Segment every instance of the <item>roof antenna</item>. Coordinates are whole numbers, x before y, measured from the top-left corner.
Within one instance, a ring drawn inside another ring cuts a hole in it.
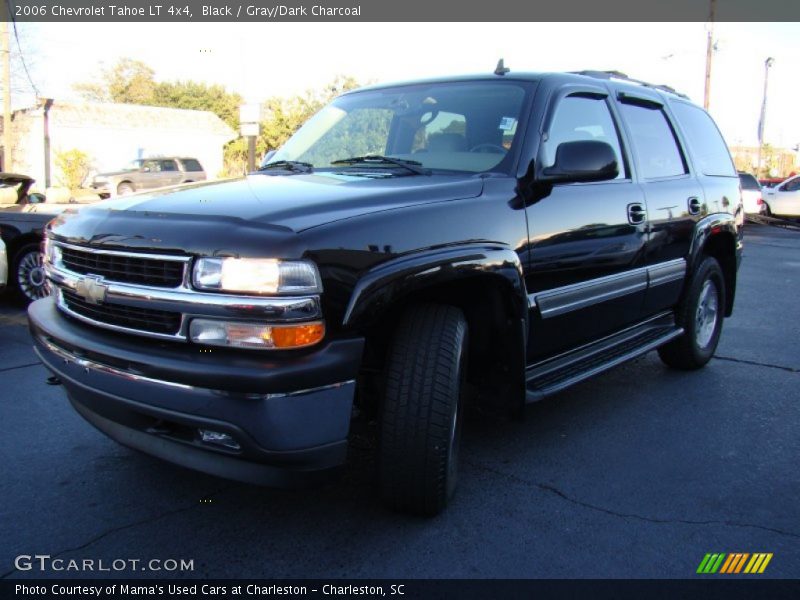
[[[494,72],[495,75],[499,75],[500,76],[504,75],[510,71],[510,69],[504,66],[504,59],[501,58],[498,62],[496,68]]]

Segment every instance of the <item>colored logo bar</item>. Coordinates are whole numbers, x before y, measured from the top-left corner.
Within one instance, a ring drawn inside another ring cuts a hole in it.
[[[708,553],[704,557],[697,569],[697,574],[738,574],[742,573],[747,574],[762,574],[773,557],[773,553]]]

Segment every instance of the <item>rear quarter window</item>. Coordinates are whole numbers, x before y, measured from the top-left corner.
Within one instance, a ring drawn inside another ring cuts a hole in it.
[[[683,102],[674,102],[670,105],[691,150],[693,158],[698,170],[705,175],[714,176],[726,176],[737,177],[736,171],[726,144],[716,125],[709,115],[702,108]]]
[[[196,172],[203,171],[203,168],[199,162],[195,159],[183,159],[182,162],[184,166],[184,170],[187,171]]]

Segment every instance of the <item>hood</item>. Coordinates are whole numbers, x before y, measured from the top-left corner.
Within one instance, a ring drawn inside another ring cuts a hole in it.
[[[83,207],[79,218],[63,218],[56,221],[55,234],[75,242],[205,253],[212,244],[214,253],[239,253],[263,243],[266,236],[275,235],[286,243],[302,231],[332,222],[368,214],[423,204],[477,197],[483,189],[483,179],[473,175],[441,175],[374,178],[332,173],[314,173],[284,176],[254,174],[240,179],[190,184],[169,190],[123,197]]]

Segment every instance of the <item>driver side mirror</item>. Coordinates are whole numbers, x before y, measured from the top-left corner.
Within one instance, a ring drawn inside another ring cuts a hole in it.
[[[27,196],[27,202],[30,204],[38,204],[46,202],[46,196],[41,193],[36,192],[34,193],[29,193]]]
[[[561,143],[557,146],[554,164],[541,170],[536,180],[543,182],[553,183],[605,181],[616,178],[619,173],[619,168],[616,155],[612,147],[606,142],[590,140],[580,140]]]

